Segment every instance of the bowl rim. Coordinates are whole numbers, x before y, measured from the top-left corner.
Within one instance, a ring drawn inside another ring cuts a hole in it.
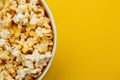
[[[47,73],[51,66],[54,59],[56,53],[57,41],[57,33],[56,24],[54,18],[50,9],[46,3],[45,0],[41,0],[42,4],[44,7],[51,21],[52,29],[53,27],[54,40],[54,44],[52,53],[52,57],[49,62],[46,68],[42,74],[38,79],[38,80],[42,80]]]

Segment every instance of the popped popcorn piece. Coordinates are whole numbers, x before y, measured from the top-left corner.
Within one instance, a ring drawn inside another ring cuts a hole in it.
[[[29,4],[36,5],[38,2],[38,0],[30,0],[31,3]]]
[[[0,79],[7,80],[14,80],[7,70],[3,70],[0,74]]]
[[[37,49],[35,49],[32,54],[33,55],[26,55],[25,58],[31,60],[33,62],[39,62],[40,60],[40,55]]]
[[[18,38],[19,37],[21,32],[21,28],[19,28],[15,26],[13,26],[14,34],[14,36]],[[20,27],[20,26],[19,25],[19,27]]]
[[[34,31],[30,31],[29,34],[31,36],[36,37],[37,36],[35,32]]]
[[[4,26],[5,27],[10,27],[12,22],[11,16],[12,17],[9,13],[6,13],[7,17],[6,15],[3,21],[5,23]]]
[[[42,44],[37,44],[33,47],[39,50],[41,52],[46,52],[48,48],[48,43],[40,43]]]
[[[37,18],[36,14],[33,14],[30,21],[30,25],[37,25],[39,23],[39,19]]]
[[[13,37],[9,38],[9,42],[14,43],[16,38],[15,36],[11,36]]]
[[[0,73],[4,68],[5,70],[5,66],[4,65],[0,65]]]
[[[26,11],[27,7],[27,5],[21,4],[21,6],[20,4],[16,10],[16,11],[19,15],[19,12],[21,14]],[[26,1],[24,0],[19,0],[22,1]]]
[[[25,69],[17,70],[17,74],[18,74],[16,77],[16,79],[21,79],[25,78],[26,75],[30,73],[30,69],[28,68],[23,68]]]
[[[24,33],[21,33],[20,35],[21,39],[25,40],[27,37]]]
[[[43,7],[40,6],[40,9],[39,7],[37,12],[40,14],[37,14],[37,17],[40,17],[38,18],[43,17],[45,16],[45,12]]]
[[[34,68],[33,63],[32,61],[28,60],[27,60],[23,62],[23,65],[28,67],[29,68]]]
[[[41,73],[41,69],[39,68],[37,69],[31,70],[31,74],[34,74]]]
[[[21,14],[19,13],[16,15],[15,16],[13,19],[13,20],[15,23],[19,23],[22,19],[24,16]]]
[[[26,42],[26,43],[28,46],[32,46],[36,43],[38,43],[36,42],[38,41],[33,38],[28,38]]]
[[[6,40],[2,39],[0,39],[0,47],[4,46],[6,42]]]
[[[9,63],[5,64],[5,66],[9,73],[14,74],[15,72],[14,68],[13,63],[7,62]]]
[[[8,29],[3,29],[1,33],[0,31],[0,37],[6,39],[10,37],[10,33]]]
[[[36,78],[40,76],[41,73],[41,69],[40,68],[36,68],[38,69],[31,70],[31,73],[32,77]]]
[[[4,22],[0,20],[0,28],[4,28]],[[2,14],[0,12],[0,18]]]
[[[1,11],[4,7],[4,5],[2,1],[0,1],[0,9]]]
[[[23,69],[17,70],[18,76],[17,74],[16,79],[22,79],[26,77],[26,76],[31,74],[32,75],[34,76],[38,74],[41,74],[41,69],[37,68],[38,69],[33,69],[25,68]]]
[[[16,10],[17,8],[17,2],[13,0],[11,0],[11,4],[10,9],[12,10]]]
[[[38,27],[35,32],[36,32],[36,33],[39,37],[43,37],[48,34],[49,34],[53,31],[48,29]]]
[[[14,56],[18,57],[21,53],[18,49],[15,49],[11,51],[11,54]]]
[[[50,59],[52,57],[52,53],[49,51],[50,52],[46,52],[45,55],[47,59]]]
[[[8,60],[9,59],[8,52],[4,51],[0,51],[0,59],[4,60]]]
[[[44,35],[44,34],[42,30],[43,29],[39,27],[35,30],[36,34],[40,37],[43,37]]]

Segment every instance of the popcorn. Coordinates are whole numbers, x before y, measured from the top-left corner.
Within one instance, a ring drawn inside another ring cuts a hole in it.
[[[37,44],[33,47],[36,48],[41,52],[44,52],[48,50],[48,44],[46,43],[40,43],[42,44]]]
[[[4,68],[5,70],[5,66],[4,65],[0,65],[0,73]]]
[[[9,56],[7,54],[9,53],[5,51],[0,51],[0,59],[4,60],[8,60],[9,58]]]
[[[48,52],[46,52],[45,55],[47,59],[50,59],[52,56],[50,51]]]
[[[4,38],[5,39],[10,37],[10,33],[8,29],[3,29],[1,33],[0,31],[0,37]]]
[[[5,22],[4,27],[10,27],[12,23],[12,21],[11,17],[12,17],[9,13],[5,14],[7,15],[4,20],[4,24]]]
[[[31,73],[34,74],[41,73],[41,69],[38,68],[38,69],[31,70]]]
[[[3,70],[0,74],[0,79],[7,80],[14,80],[8,72],[7,70]]]
[[[33,62],[38,62],[40,59],[40,54],[39,54],[37,49],[34,50],[32,55],[27,55],[24,57],[28,60],[31,60]]]
[[[0,28],[4,28],[4,22],[0,20]],[[0,14],[0,18],[1,16],[3,14]]]
[[[13,63],[12,63],[8,62],[10,63],[5,64],[6,69],[10,72],[8,73],[14,74],[15,72],[14,68]]]
[[[33,38],[28,38],[26,42],[26,43],[28,46],[32,46],[36,43],[38,43],[36,42],[38,41]]]
[[[13,20],[15,23],[19,23],[23,18],[24,16],[21,14],[19,13],[16,15],[15,16],[13,19]]]
[[[44,17],[45,15],[45,13],[44,8],[40,6],[40,7],[37,12],[39,12],[38,17]]]
[[[29,4],[36,5],[38,2],[38,0],[33,0],[29,1],[32,3]]]
[[[21,52],[17,49],[15,49],[11,51],[11,54],[14,56],[18,57],[19,56]]]
[[[27,5],[21,4],[21,6],[20,4],[16,10],[17,13],[20,14],[18,13],[22,13],[27,9]],[[24,1],[25,1],[26,0],[24,0]]]
[[[0,10],[2,10],[4,6],[1,0],[0,5]]]
[[[37,25],[39,23],[39,19],[37,18],[36,14],[33,14],[30,21],[30,25]]]
[[[39,27],[35,30],[36,34],[40,37],[43,37],[44,35],[42,30],[43,29]]]
[[[41,74],[41,69],[40,68],[36,69],[32,69],[27,68],[23,69],[17,70],[18,76],[17,74],[16,79],[22,79],[26,77],[26,76],[31,74],[32,75],[39,74],[37,73]]]
[[[10,44],[8,43],[6,43],[5,46],[6,51],[9,51],[10,53],[11,49]]]
[[[28,67],[29,68],[34,68],[33,63],[33,62],[29,60],[25,60],[27,61],[23,62],[23,65]]]
[[[17,2],[12,0],[11,0],[11,4],[12,4],[10,7],[11,10],[16,10],[17,8]]]
[[[44,69],[48,64],[52,56],[52,51],[54,43],[53,38],[53,32],[52,28],[50,24],[50,20],[47,16],[43,7],[40,3],[42,1],[36,0],[0,0],[0,80],[36,80],[42,73]]]
[[[28,68],[23,68],[25,69],[17,70],[17,74],[18,74],[16,77],[16,79],[23,79],[26,75],[30,73],[30,69]]]
[[[6,42],[6,40],[2,39],[0,39],[0,47],[4,46]]]

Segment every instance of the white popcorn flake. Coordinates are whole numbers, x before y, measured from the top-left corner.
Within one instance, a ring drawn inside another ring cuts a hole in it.
[[[29,4],[36,5],[38,2],[38,0],[31,0],[31,3]]]
[[[18,13],[22,13],[27,9],[27,5],[21,5],[23,4],[19,5],[17,9],[16,10],[17,13],[20,14]],[[26,0],[24,0],[24,1],[25,1]]]
[[[6,42],[6,40],[2,39],[0,39],[0,47],[4,46]]]
[[[26,75],[30,73],[30,69],[28,68],[23,68],[25,69],[17,70],[17,74],[18,74],[16,77],[16,79],[20,79],[19,78],[23,79]]]
[[[35,31],[36,33],[39,37],[43,37],[44,35],[42,30],[39,26]]]
[[[17,74],[16,79],[22,79],[26,77],[28,75],[34,75],[39,73],[40,75],[41,73],[41,69],[39,68],[35,69],[23,68],[25,69],[17,70],[18,76]]]
[[[30,25],[36,25],[40,22],[39,21],[37,17],[35,13],[34,16],[33,14],[30,21]]]
[[[3,29],[1,33],[0,31],[0,37],[4,38],[5,39],[10,37],[10,33],[8,29]]]
[[[33,62],[29,60],[25,60],[27,61],[23,62],[23,65],[27,66],[29,68],[34,68],[33,63]]]
[[[30,73],[34,74],[41,73],[41,69],[35,69],[30,71],[32,72]]]
[[[26,18],[24,19],[23,20],[23,24],[24,24],[28,23],[28,19]]]
[[[21,52],[17,49],[15,49],[11,51],[11,53],[12,55],[17,57],[18,56],[19,56]]]
[[[14,16],[13,20],[15,23],[19,23],[23,18],[23,15],[19,13],[15,16]]]
[[[27,45],[28,43],[28,46],[33,46],[36,42],[37,41],[33,38],[28,38],[26,42]]]
[[[33,55],[26,55],[25,58],[30,60],[34,62],[38,62],[40,59],[40,54],[39,54],[37,49],[35,49],[32,54]]]
[[[45,55],[47,59],[50,59],[52,57],[51,52],[46,52]]]

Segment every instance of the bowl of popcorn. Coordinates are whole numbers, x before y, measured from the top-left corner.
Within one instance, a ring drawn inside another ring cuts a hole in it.
[[[54,58],[55,53],[56,49],[56,27],[53,16],[52,15],[49,8],[48,7],[44,0],[0,0],[0,80],[42,80],[45,75],[49,69],[51,65]]]

